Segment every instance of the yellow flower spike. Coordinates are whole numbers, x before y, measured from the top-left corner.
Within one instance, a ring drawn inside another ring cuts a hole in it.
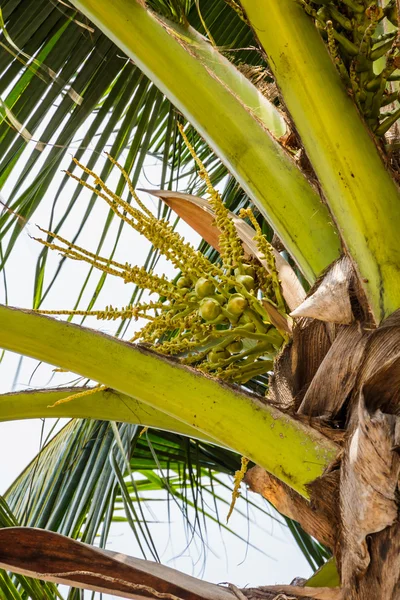
[[[148,321],[132,338],[131,342],[139,341],[163,354],[179,356],[181,361],[220,378],[241,382],[246,381],[254,374],[269,370],[269,362],[265,360],[267,350],[274,352],[267,334],[269,326],[268,315],[257,296],[260,280],[272,299],[273,274],[256,279],[258,289],[254,285],[255,270],[244,262],[242,246],[228,212],[200,160],[195,157],[202,177],[206,182],[220,234],[222,266],[212,263],[181,236],[168,221],[156,218],[137,198],[127,172],[110,156],[110,161],[118,167],[126,181],[137,206],[132,206],[109,189],[94,172],[75,160],[75,164],[94,180],[93,186],[70,172],[69,175],[106,202],[114,214],[140,234],[145,236],[183,275],[176,283],[143,268],[122,263],[98,255],[70,242],[61,236],[44,229],[40,230],[49,237],[39,242],[74,260],[84,261],[101,271],[122,278],[125,283],[133,283],[159,296],[161,300],[119,308],[107,306],[102,310],[62,310],[56,311],[36,310],[42,314],[91,316],[104,320],[144,318]],[[239,345],[246,337],[260,342],[254,349],[231,352],[224,347],[234,338]],[[258,227],[256,237],[273,273],[275,268],[272,251]],[[235,316],[226,309],[235,286],[243,301]],[[218,360],[211,360],[212,349],[217,347],[220,352],[213,352]],[[212,308],[218,318],[206,312],[206,308]],[[79,397],[74,394],[65,401]]]
[[[133,207],[110,190],[102,180],[92,171],[80,163],[76,158],[72,160],[86,173],[91,176],[106,194],[100,191],[67,170],[66,174],[73,178],[105,200],[116,214],[129,225],[143,235],[173,263],[175,267],[183,271],[190,271],[191,267],[198,270],[197,276],[205,270],[218,271],[202,254],[198,252],[189,244],[167,223],[154,217],[135,194],[134,198],[139,207],[146,212],[146,215]],[[136,223],[120,212],[118,207],[136,219]],[[113,158],[113,164],[119,166]]]
[[[38,226],[39,230],[44,233],[61,242],[66,245],[68,250],[71,249],[81,254],[93,259],[97,262],[97,261],[106,263],[122,270],[127,270],[131,269],[131,265],[127,263],[123,264],[113,260],[94,254],[83,248],[77,245],[70,242],[64,238],[57,234],[51,232]],[[44,241],[37,238],[32,238],[34,239],[44,244],[44,245],[48,245],[48,243]],[[55,249],[60,249],[64,251],[60,246]]]
[[[185,338],[183,339],[178,338],[174,338],[173,340],[165,342],[161,344],[154,344],[153,349],[157,350],[158,353],[168,355],[175,355],[186,352],[194,345]]]
[[[73,162],[83,170],[84,172],[92,177],[97,185],[99,185],[106,194],[119,206],[124,210],[136,218],[147,218],[139,211],[134,209],[129,203],[125,201],[112,191],[102,180],[96,173],[86,167],[75,158],[72,158]],[[149,211],[148,212],[151,218],[154,218]],[[137,198],[136,193],[135,195],[135,201]]]
[[[34,238],[38,242],[51,249],[60,251],[65,256],[77,260],[81,260],[90,264],[99,270],[122,278],[125,283],[133,283],[144,289],[148,290],[152,293],[156,293],[171,299],[180,299],[181,297],[177,288],[168,280],[163,276],[160,277],[146,271],[144,267],[131,266],[127,262],[125,265],[96,255],[85,250],[65,240],[59,236],[53,235],[67,245],[67,249],[42,239]],[[52,236],[52,232],[45,232]]]
[[[232,499],[227,517],[227,524],[229,520],[235,506],[236,500],[240,497],[240,493],[239,489],[247,470],[249,459],[245,457],[241,457],[241,469],[236,471],[234,477],[234,487],[232,493]]]
[[[39,238],[32,238],[50,249],[59,251],[63,255],[74,260],[80,260],[88,263],[103,271],[116,276],[123,277],[125,276],[115,269],[106,265],[99,263],[94,259],[92,259],[84,254],[82,254],[78,251],[72,250],[70,247],[64,248],[53,243],[43,240]]]
[[[154,318],[132,337],[129,341],[132,342],[139,340],[143,343],[147,343],[151,345],[158,343],[159,338],[176,328],[171,323],[171,316],[170,311],[166,310]]]
[[[111,320],[135,318],[136,319],[140,317],[151,321],[157,318],[145,312],[153,308],[150,304],[146,305],[132,306],[132,305],[118,309],[111,306],[107,307],[103,310],[91,310],[87,311],[83,310],[54,310],[34,309],[34,311],[40,314],[57,316],[64,315],[69,315],[90,317],[91,316],[95,317],[99,320]]]
[[[267,263],[274,291],[278,306],[281,310],[285,311],[285,305],[282,294],[278,271],[277,271],[273,248],[264,235],[250,207],[246,209],[241,209],[239,216],[244,219],[244,218],[248,217],[255,230],[254,240],[263,258]]]
[[[221,277],[223,274],[220,268],[216,265],[212,263],[202,254],[194,249],[190,243],[184,241],[184,239],[178,232],[174,231],[170,224],[162,220],[158,220],[154,218],[154,222],[144,234],[160,252],[178,268],[183,272],[195,278],[198,278],[205,274],[209,274],[214,277]]]
[[[80,183],[84,187],[88,189],[93,193],[105,200],[112,210],[126,222],[131,223],[130,219],[123,218],[124,214],[117,211],[117,207],[121,208],[134,218],[139,219],[143,216],[138,209],[136,209],[126,202],[121,200],[115,193],[113,196],[109,197],[103,192],[69,171],[65,171],[66,175]],[[85,168],[75,159],[72,160],[86,172]],[[100,180],[96,175],[96,179]],[[93,173],[90,170],[89,173]]]
[[[144,236],[177,268],[182,271],[199,277],[205,272],[217,276],[221,275],[221,270],[200,253],[193,248],[189,243],[185,242],[183,237],[172,228],[170,224],[153,216],[135,194],[134,199],[138,205],[146,214],[135,208],[111,191],[101,179],[92,171],[80,163],[77,159],[73,159],[74,163],[94,179],[95,183],[102,188],[102,192],[70,172],[66,170],[66,174],[105,200],[115,214],[134,229]],[[122,167],[113,159],[109,158],[122,171]],[[128,218],[121,210],[130,215],[133,219]],[[134,191],[128,178],[131,192]]]
[[[241,264],[244,260],[244,255],[242,243],[237,233],[236,228],[229,216],[229,212],[223,203],[221,196],[217,190],[213,187],[211,180],[204,165],[187,138],[182,125],[178,123],[178,127],[186,146],[199,168],[199,175],[206,184],[208,193],[210,194],[209,202],[214,212],[216,225],[220,232],[219,239],[221,258],[225,269],[233,268]]]
[[[152,213],[147,208],[140,200],[136,193],[135,189],[133,188],[132,183],[127,173],[123,167],[108,153],[106,154],[111,163],[116,166],[121,172],[124,178],[128,185],[129,190],[131,194],[135,201],[144,213],[145,212],[148,216],[153,217]]]
[[[96,393],[99,391],[108,389],[107,388],[107,386],[103,385],[97,385],[92,388],[89,389],[66,397],[59,400],[52,405],[48,406],[48,408],[53,408],[61,404],[63,404],[82,397]]]

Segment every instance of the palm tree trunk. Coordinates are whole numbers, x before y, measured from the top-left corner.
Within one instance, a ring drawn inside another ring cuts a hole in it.
[[[291,343],[277,359],[271,395],[273,401],[305,418],[310,423],[333,437],[342,447],[341,460],[332,464],[324,474],[309,486],[311,502],[305,502],[275,479],[258,472],[249,473],[247,480],[251,487],[269,499],[285,514],[299,521],[308,532],[333,549],[341,578],[343,598],[354,600],[373,598],[392,600],[399,598],[400,578],[398,500],[400,420],[399,416],[400,314],[396,311],[378,328],[374,328],[368,315],[368,308],[348,259],[344,258],[331,268],[295,313],[299,316]],[[345,311],[338,311],[337,307],[347,303],[351,311],[344,320]],[[343,272],[347,276],[343,286]]]

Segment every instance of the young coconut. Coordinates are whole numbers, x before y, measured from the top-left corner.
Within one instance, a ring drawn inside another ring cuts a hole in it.
[[[215,287],[213,283],[209,280],[203,277],[200,277],[196,283],[195,287],[195,291],[198,297],[201,298],[205,298],[209,296],[212,296],[215,292]]]
[[[178,280],[176,284],[176,285],[179,289],[190,288],[192,285],[191,279],[186,276],[181,276]]]
[[[249,275],[239,275],[235,278],[237,282],[245,287],[247,291],[251,292],[250,291],[255,289],[255,281],[253,277]]]
[[[201,303],[198,311],[201,318],[208,322],[214,321],[221,313],[221,307],[218,301],[213,298],[204,298]]]
[[[243,348],[243,343],[241,340],[237,340],[232,342],[226,348],[230,354],[237,354],[241,352]]]
[[[248,306],[247,300],[240,294],[233,294],[230,298],[226,307],[229,312],[236,317],[240,317]]]

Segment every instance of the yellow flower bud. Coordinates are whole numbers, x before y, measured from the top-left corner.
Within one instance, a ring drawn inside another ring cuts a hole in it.
[[[244,329],[250,332],[255,332],[256,328],[255,324],[252,322],[242,322],[242,318],[243,318],[242,316],[241,319],[239,321],[239,325],[241,329]]]
[[[183,288],[179,288],[179,293],[182,297],[184,296],[190,291],[189,288],[185,287],[181,287]]]
[[[239,276],[243,274],[250,276],[254,278],[255,276],[255,270],[253,266],[246,264],[242,264],[241,268],[237,268],[234,270],[235,276]]]
[[[214,363],[224,359],[229,358],[230,354],[229,353],[226,349],[212,349],[207,356],[209,362]]]

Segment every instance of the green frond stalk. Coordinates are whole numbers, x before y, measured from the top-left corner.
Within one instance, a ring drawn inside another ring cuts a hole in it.
[[[277,111],[261,93],[214,48],[189,27],[168,23],[152,14],[138,0],[74,0],[74,4],[109,36],[165,94],[207,141],[274,228],[308,280],[312,280],[337,257],[340,251],[340,243],[327,211],[319,197],[276,138]],[[278,138],[283,130],[279,124]]]
[[[293,0],[281,0],[277,2],[266,2],[262,0],[243,0],[243,5],[253,28],[268,56],[269,63],[321,185],[328,204],[345,246],[352,258],[359,273],[376,321],[379,322],[400,306],[400,249],[398,238],[397,225],[400,221],[400,196],[398,188],[383,162],[376,145],[350,98],[315,25],[300,5]]]
[[[217,443],[214,439],[194,428],[136,399],[110,389],[72,387],[74,388],[31,390],[21,392],[9,393],[0,395],[0,421],[41,418],[58,418],[71,417],[72,411],[75,418],[81,418],[98,419],[112,421],[118,412],[118,421],[134,423],[143,426],[168,431],[210,443]]]
[[[336,455],[336,445],[315,430],[270,406],[254,396],[248,395],[144,349],[91,330],[40,316],[32,312],[1,306],[0,311],[0,347],[47,362],[97,381],[106,386],[140,401],[187,424],[260,465],[275,475],[307,498],[307,484],[319,476]],[[124,414],[116,410],[112,420],[119,421],[126,417],[126,408],[123,402],[118,402]],[[74,400],[64,405],[73,417]],[[136,422],[132,412],[130,422]],[[101,418],[99,406],[99,411],[94,417]]]

